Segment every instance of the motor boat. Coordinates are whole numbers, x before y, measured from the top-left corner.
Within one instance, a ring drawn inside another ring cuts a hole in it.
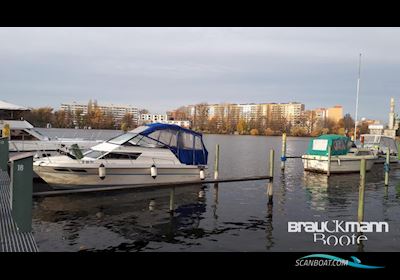
[[[366,171],[370,171],[375,161],[379,157],[367,148],[355,148],[352,141],[347,137],[341,135],[330,134],[326,135],[322,135],[317,138],[310,140],[306,155],[302,155],[302,159],[305,171],[327,173],[329,168],[330,173],[345,173],[360,172],[360,163],[361,159],[366,159]],[[330,146],[331,154],[329,158],[329,148]],[[330,165],[328,163],[330,158]]]
[[[8,124],[10,128],[10,136],[9,147],[10,155],[23,152],[31,152],[35,153],[34,158],[58,155],[61,153],[67,153],[70,149],[75,147],[75,143],[84,151],[88,150],[89,148],[102,142],[97,140],[89,140],[77,138],[51,138],[42,134],[31,124],[25,120],[0,120],[0,128],[3,132],[4,125]]]
[[[386,159],[386,153],[389,148],[389,163],[393,164],[399,162],[398,158],[399,156],[398,147],[396,143],[396,140],[391,137],[383,135],[375,134],[364,134],[360,136],[362,140],[357,146],[363,146],[364,148],[368,148],[372,150],[374,154],[378,156],[375,163],[385,163]]]
[[[66,187],[71,188],[92,187],[112,185],[134,185],[183,182],[204,179],[206,175],[208,152],[203,142],[202,134],[176,125],[152,123],[140,127],[92,147],[86,153],[80,154],[79,150],[72,154],[40,158],[34,162],[34,171],[48,184],[55,187]]]

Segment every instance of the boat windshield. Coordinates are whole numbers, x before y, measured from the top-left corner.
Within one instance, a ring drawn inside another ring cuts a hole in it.
[[[364,138],[364,144],[379,144],[379,140],[381,139],[375,139],[380,137],[375,137],[375,135],[365,135]]]
[[[91,150],[87,152],[84,155],[84,157],[92,158],[93,159],[97,159],[101,157],[108,152],[103,151]]]
[[[136,133],[126,133],[116,137],[109,140],[107,141],[110,143],[118,145],[121,145],[129,141],[137,135]]]

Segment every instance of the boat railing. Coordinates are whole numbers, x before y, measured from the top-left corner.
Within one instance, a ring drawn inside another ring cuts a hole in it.
[[[13,144],[11,145],[13,145],[15,150],[18,152],[20,152],[20,151],[17,146],[13,141],[8,142]]]
[[[51,161],[51,160],[46,151],[43,147],[43,149],[41,149],[39,143],[35,142],[37,143],[35,143],[37,147],[37,152],[43,152],[42,156],[43,155],[45,155],[45,156],[49,161],[50,163]]]

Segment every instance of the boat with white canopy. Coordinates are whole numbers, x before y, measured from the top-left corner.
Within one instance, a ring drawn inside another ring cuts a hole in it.
[[[67,187],[71,188],[105,186],[110,185],[127,185],[182,182],[204,179],[207,165],[208,152],[203,142],[202,134],[176,125],[153,123],[138,128],[92,147],[89,151],[80,155],[78,149],[75,153],[62,156],[44,157],[34,162],[34,171],[45,181],[50,185],[57,187]]]
[[[396,140],[391,137],[383,135],[373,134],[362,134],[361,137],[363,143],[358,143],[359,146],[363,146],[364,148],[368,148],[372,150],[374,154],[378,156],[375,162],[378,163],[385,163],[386,159],[386,153],[389,149],[389,159],[390,163],[398,163],[398,158],[399,154],[397,145]]]

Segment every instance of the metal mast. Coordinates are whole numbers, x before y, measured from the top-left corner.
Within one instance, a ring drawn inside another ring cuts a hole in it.
[[[361,61],[361,52],[359,55],[359,69],[358,73],[357,88],[356,104],[355,119],[354,139],[355,142],[357,138],[357,127],[358,111],[359,95],[360,83],[360,79]]]

